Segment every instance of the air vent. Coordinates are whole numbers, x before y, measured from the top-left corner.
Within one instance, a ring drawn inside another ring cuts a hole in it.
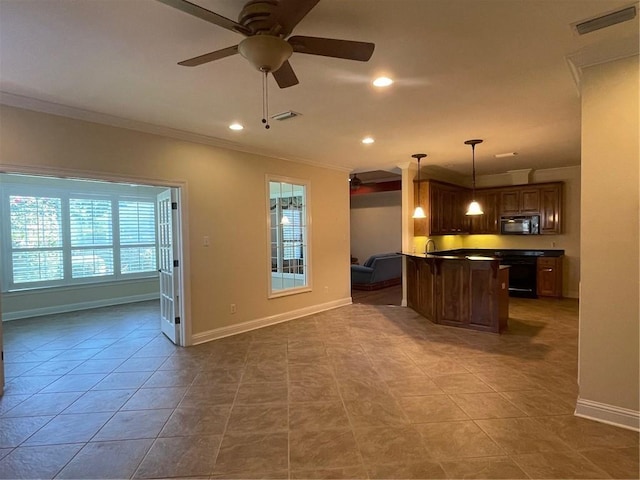
[[[271,116],[272,119],[275,120],[281,121],[290,119],[299,116],[301,116],[301,114],[293,111],[287,111],[285,112],[279,113]]]
[[[637,13],[636,6],[632,6],[602,16],[581,22],[574,25],[575,28],[579,35],[582,35],[614,25],[635,18]]]

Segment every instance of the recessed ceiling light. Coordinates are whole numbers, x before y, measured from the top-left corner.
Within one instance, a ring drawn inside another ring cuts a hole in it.
[[[366,137],[362,139],[362,143],[365,144],[371,144],[375,142],[375,140],[371,137]]]
[[[387,87],[393,84],[393,80],[387,77],[382,76],[377,78],[373,81],[373,85],[377,87]]]
[[[234,123],[230,125],[229,126],[230,129],[235,131],[239,131],[244,129],[243,125],[242,125],[238,123]]]

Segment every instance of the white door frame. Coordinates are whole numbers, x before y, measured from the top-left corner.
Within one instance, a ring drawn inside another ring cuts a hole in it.
[[[180,346],[188,346],[192,344],[191,312],[189,263],[189,249],[185,246],[189,244],[188,225],[188,205],[187,182],[146,177],[138,177],[131,175],[123,175],[72,169],[64,169],[35,166],[16,165],[0,163],[0,173],[33,175],[90,180],[95,180],[119,183],[127,183],[177,189],[178,207],[176,220],[178,224],[176,230],[180,236],[178,240],[180,267],[178,271],[180,288],[178,294],[181,299],[179,312],[175,312],[181,317],[180,330]],[[3,346],[0,342],[0,351]]]

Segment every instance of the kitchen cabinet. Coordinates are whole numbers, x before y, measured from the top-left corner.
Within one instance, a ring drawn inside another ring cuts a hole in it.
[[[432,235],[461,234],[469,232],[469,221],[465,214],[468,201],[470,201],[470,197],[468,189],[448,184],[432,181],[429,189],[430,209],[430,229]]]
[[[539,213],[540,207],[540,189],[536,186],[524,186],[522,187],[516,187],[502,190],[500,200],[501,210],[501,215],[509,216],[510,215],[535,214]]]
[[[419,181],[421,182],[414,181],[414,209],[418,206],[422,207],[426,215],[426,218],[418,219],[414,219],[414,236],[427,236],[431,235],[430,223],[431,221],[432,215],[430,211],[430,198],[429,194],[430,188],[430,181]]]
[[[431,180],[423,180],[414,183],[414,209],[418,204],[418,191],[420,199],[420,203],[426,214],[426,219],[414,219],[414,236],[424,236],[469,233],[469,221],[465,214],[470,195],[466,188]]]
[[[562,184],[557,183],[545,184],[540,186],[540,234],[561,234],[561,226],[560,222],[562,205]]]
[[[499,222],[500,218],[499,202],[500,198],[500,191],[495,189],[493,190],[484,189],[482,190],[476,190],[475,200],[479,203],[484,213],[483,215],[475,216],[470,217],[470,234],[500,234],[500,226]]]
[[[537,262],[537,296],[562,297],[563,270],[562,272],[563,255],[557,257],[538,257]]]
[[[406,255],[407,275],[407,304],[411,308],[434,323],[489,332],[499,333],[507,327],[508,311],[508,268],[501,267],[498,259],[470,259],[464,256],[442,258],[420,255]]]

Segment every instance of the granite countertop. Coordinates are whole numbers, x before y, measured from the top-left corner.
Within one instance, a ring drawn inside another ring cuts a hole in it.
[[[514,249],[456,249],[450,250],[435,251],[427,253],[405,252],[399,252],[403,255],[426,259],[431,258],[457,259],[480,260],[484,261],[493,260],[500,260],[505,257],[523,256],[528,257],[558,257],[564,255],[564,250],[536,250]]]

